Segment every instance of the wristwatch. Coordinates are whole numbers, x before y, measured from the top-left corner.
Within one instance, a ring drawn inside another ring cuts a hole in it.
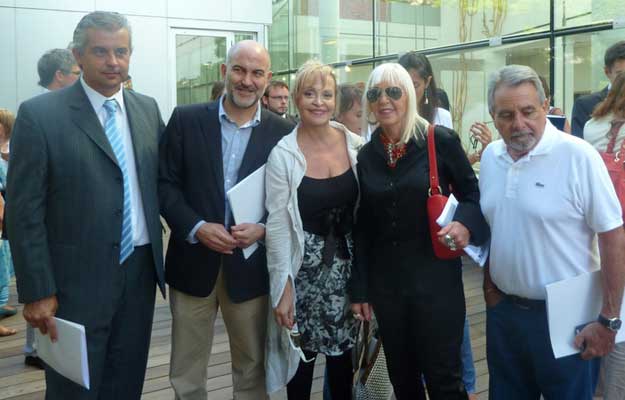
[[[597,322],[614,332],[618,332],[618,331],[621,327],[622,323],[621,319],[617,317],[611,318],[607,318],[600,314],[598,317]]]

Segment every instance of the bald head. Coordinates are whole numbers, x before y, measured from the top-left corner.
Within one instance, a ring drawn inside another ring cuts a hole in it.
[[[270,70],[270,58],[266,49],[258,43],[250,40],[246,40],[237,43],[228,51],[226,63],[221,65],[221,72],[225,79],[226,89],[226,97],[228,104],[235,108],[243,110],[251,110],[255,108],[263,94],[272,74]]]
[[[271,70],[270,57],[266,48],[256,41],[250,40],[245,40],[235,43],[229,50],[226,57],[226,64],[229,68],[232,64],[232,60],[241,54],[256,59],[263,64],[267,71]]]

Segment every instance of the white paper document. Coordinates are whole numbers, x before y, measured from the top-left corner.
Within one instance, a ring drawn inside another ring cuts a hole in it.
[[[596,321],[602,307],[602,291],[600,270],[580,275],[576,277],[553,283],[546,286],[547,296],[547,308],[550,337],[553,351],[556,359],[581,352],[574,344],[575,328],[586,323]],[[616,336],[616,343],[625,341],[625,329],[621,329]],[[625,319],[625,308],[621,307],[621,319]]]
[[[49,335],[42,335],[38,329],[35,329],[37,355],[49,366],[62,375],[89,390],[90,384],[85,329],[83,325],[78,324],[55,317],[58,339],[54,344],[50,339]]]
[[[247,223],[258,223],[263,217],[265,213],[265,164],[238,183],[227,192],[228,201],[236,224]],[[254,243],[243,250],[243,254],[246,259],[250,257],[258,247],[258,243]]]
[[[463,249],[467,255],[479,265],[483,267],[489,255],[490,241],[481,246],[468,245]],[[439,226],[444,227],[452,221],[456,210],[459,203],[453,194],[450,195],[441,214],[436,221]]]

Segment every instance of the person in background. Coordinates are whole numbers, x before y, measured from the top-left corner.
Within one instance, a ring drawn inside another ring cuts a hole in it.
[[[6,188],[6,179],[9,143],[15,118],[13,114],[8,110],[4,109],[0,109],[0,150],[2,157],[0,160],[0,190],[2,193],[0,196],[0,229],[2,229],[4,217],[4,207],[5,209],[4,195]],[[2,239],[0,242],[0,319],[15,315],[17,312],[16,308],[8,305],[9,295],[9,287],[13,272],[13,264],[8,241]],[[14,335],[17,331],[14,329],[0,325],[0,337]]]
[[[575,136],[582,137],[585,123],[589,120],[595,106],[606,98],[611,86],[612,82],[617,74],[625,70],[625,39],[615,43],[607,49],[604,55],[604,72],[610,83],[605,88],[600,91],[592,93],[587,95],[581,96],[575,100],[572,112],[572,129],[571,133]]]
[[[287,395],[290,400],[306,400],[310,398],[314,364],[317,354],[325,354],[331,398],[335,400],[350,400],[352,391],[352,369],[351,350],[355,342],[358,325],[350,310],[347,287],[351,272],[353,246],[351,233],[358,194],[356,163],[357,153],[364,140],[341,124],[331,120],[336,110],[337,83],[332,68],[317,61],[308,61],[296,73],[293,94],[301,120],[298,126],[277,144],[268,159],[266,177],[266,207],[268,212],[266,243],[271,292],[271,304],[275,318],[269,322],[268,332],[267,375],[268,389],[271,393],[287,383]],[[302,359],[298,361],[298,352],[287,343],[296,332],[298,333]]]
[[[225,83],[222,79],[221,81],[214,81],[211,89],[211,94],[210,101],[215,101],[217,100],[224,94],[225,90]]]
[[[350,291],[353,312],[367,319],[371,318],[371,304],[378,321],[391,381],[397,400],[425,399],[425,390],[419,376],[424,375],[430,399],[468,399],[462,379],[461,347],[465,317],[465,306],[460,257],[449,260],[438,259],[433,252],[426,208],[429,186],[429,171],[426,140],[430,123],[417,112],[417,95],[410,75],[400,64],[387,63],[374,68],[367,83],[364,125],[374,118],[379,125],[371,139],[361,150],[358,157],[358,172],[361,194],[355,229],[355,259]],[[435,133],[440,180],[443,194],[449,195],[450,184],[454,186],[454,194],[460,203],[453,221],[438,232],[438,239],[452,247],[464,247],[469,243],[480,245],[488,239],[488,228],[480,211],[478,183],[456,133],[443,126],[436,126]]]
[[[611,144],[611,152],[616,155],[620,150],[625,138],[625,72],[620,72],[612,82],[612,88],[605,99],[596,106],[591,118],[586,124],[583,131],[583,138],[600,152],[606,152]],[[603,384],[603,398],[608,400],[625,398],[625,343],[618,343],[608,355],[602,358],[601,371],[601,380]]]
[[[437,99],[438,97],[439,106],[444,109],[451,112],[451,109],[449,99],[447,94],[446,91],[439,87],[436,91]]]
[[[444,126],[448,128],[453,129],[452,117],[449,111],[439,106],[438,89],[431,65],[427,57],[421,53],[413,52],[408,52],[400,57],[399,62],[408,72],[413,83],[417,99],[417,110],[420,116],[426,119],[429,123]]]
[[[418,114],[427,120],[430,124],[440,125],[453,130],[453,124],[450,112],[446,109],[439,106],[439,96],[441,96],[441,90],[438,89],[431,65],[428,59],[425,55],[415,52],[409,52],[400,57],[399,62],[408,72],[410,76],[415,90],[417,101],[417,110]],[[476,388],[476,376],[470,340],[470,331],[468,318],[465,314],[463,342],[461,348],[463,369],[463,379],[469,398],[472,399],[476,398],[475,392]],[[442,93],[447,101],[447,107],[449,107],[449,102],[446,94],[443,90]]]
[[[485,267],[483,287],[487,314],[487,357],[489,373],[489,397],[494,400],[538,399],[542,395],[547,399],[593,399],[595,367],[590,359],[603,356],[610,352],[621,323],[619,317],[625,279],[625,238],[621,208],[606,168],[598,152],[582,140],[559,130],[547,121],[548,103],[537,74],[528,66],[508,65],[492,74],[488,82],[488,101],[489,111],[502,138],[490,144],[482,155],[480,175],[481,208],[491,228],[490,263]],[[546,285],[598,270],[600,271],[603,301],[597,319],[588,324],[575,336],[574,343],[581,353],[555,359],[551,344],[546,307]]]
[[[351,84],[342,84],[338,86],[338,101],[339,103],[337,113],[335,120],[343,125],[352,132],[362,136],[362,106],[361,104],[363,91],[358,86]]]
[[[288,114],[289,92],[289,88],[287,84],[280,80],[272,80],[267,87],[262,98],[262,103],[265,108],[286,119],[295,125],[298,119]]]
[[[37,69],[39,77],[39,85],[47,91],[51,91],[64,88],[71,85],[77,81],[80,76],[81,72],[71,51],[67,49],[52,49],[42,55],[37,64]]]
[[[549,85],[547,81],[543,76],[539,76],[540,81],[543,86],[544,92],[549,104],[551,104],[552,100],[552,96]],[[564,112],[559,108],[550,105],[548,113],[548,115],[565,116]],[[571,133],[571,127],[567,119],[565,117],[564,128],[561,130],[567,133]]]

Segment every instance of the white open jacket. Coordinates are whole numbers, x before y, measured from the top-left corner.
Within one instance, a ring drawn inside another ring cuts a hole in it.
[[[289,277],[293,283],[303,260],[304,242],[304,232],[298,206],[297,190],[305,174],[306,168],[306,160],[297,143],[297,126],[292,132],[280,140],[269,156],[266,166],[266,207],[268,214],[265,239],[268,271],[269,271],[271,304],[268,314],[266,353],[265,363],[267,392],[272,393],[284,387],[294,375],[299,365],[299,354],[290,347],[287,329],[278,326],[273,315],[273,309],[278,305]],[[331,126],[345,133],[348,153],[352,170],[357,180],[357,153],[364,143],[362,138],[346,129],[342,124],[332,121]],[[294,288],[294,304],[296,289]]]

